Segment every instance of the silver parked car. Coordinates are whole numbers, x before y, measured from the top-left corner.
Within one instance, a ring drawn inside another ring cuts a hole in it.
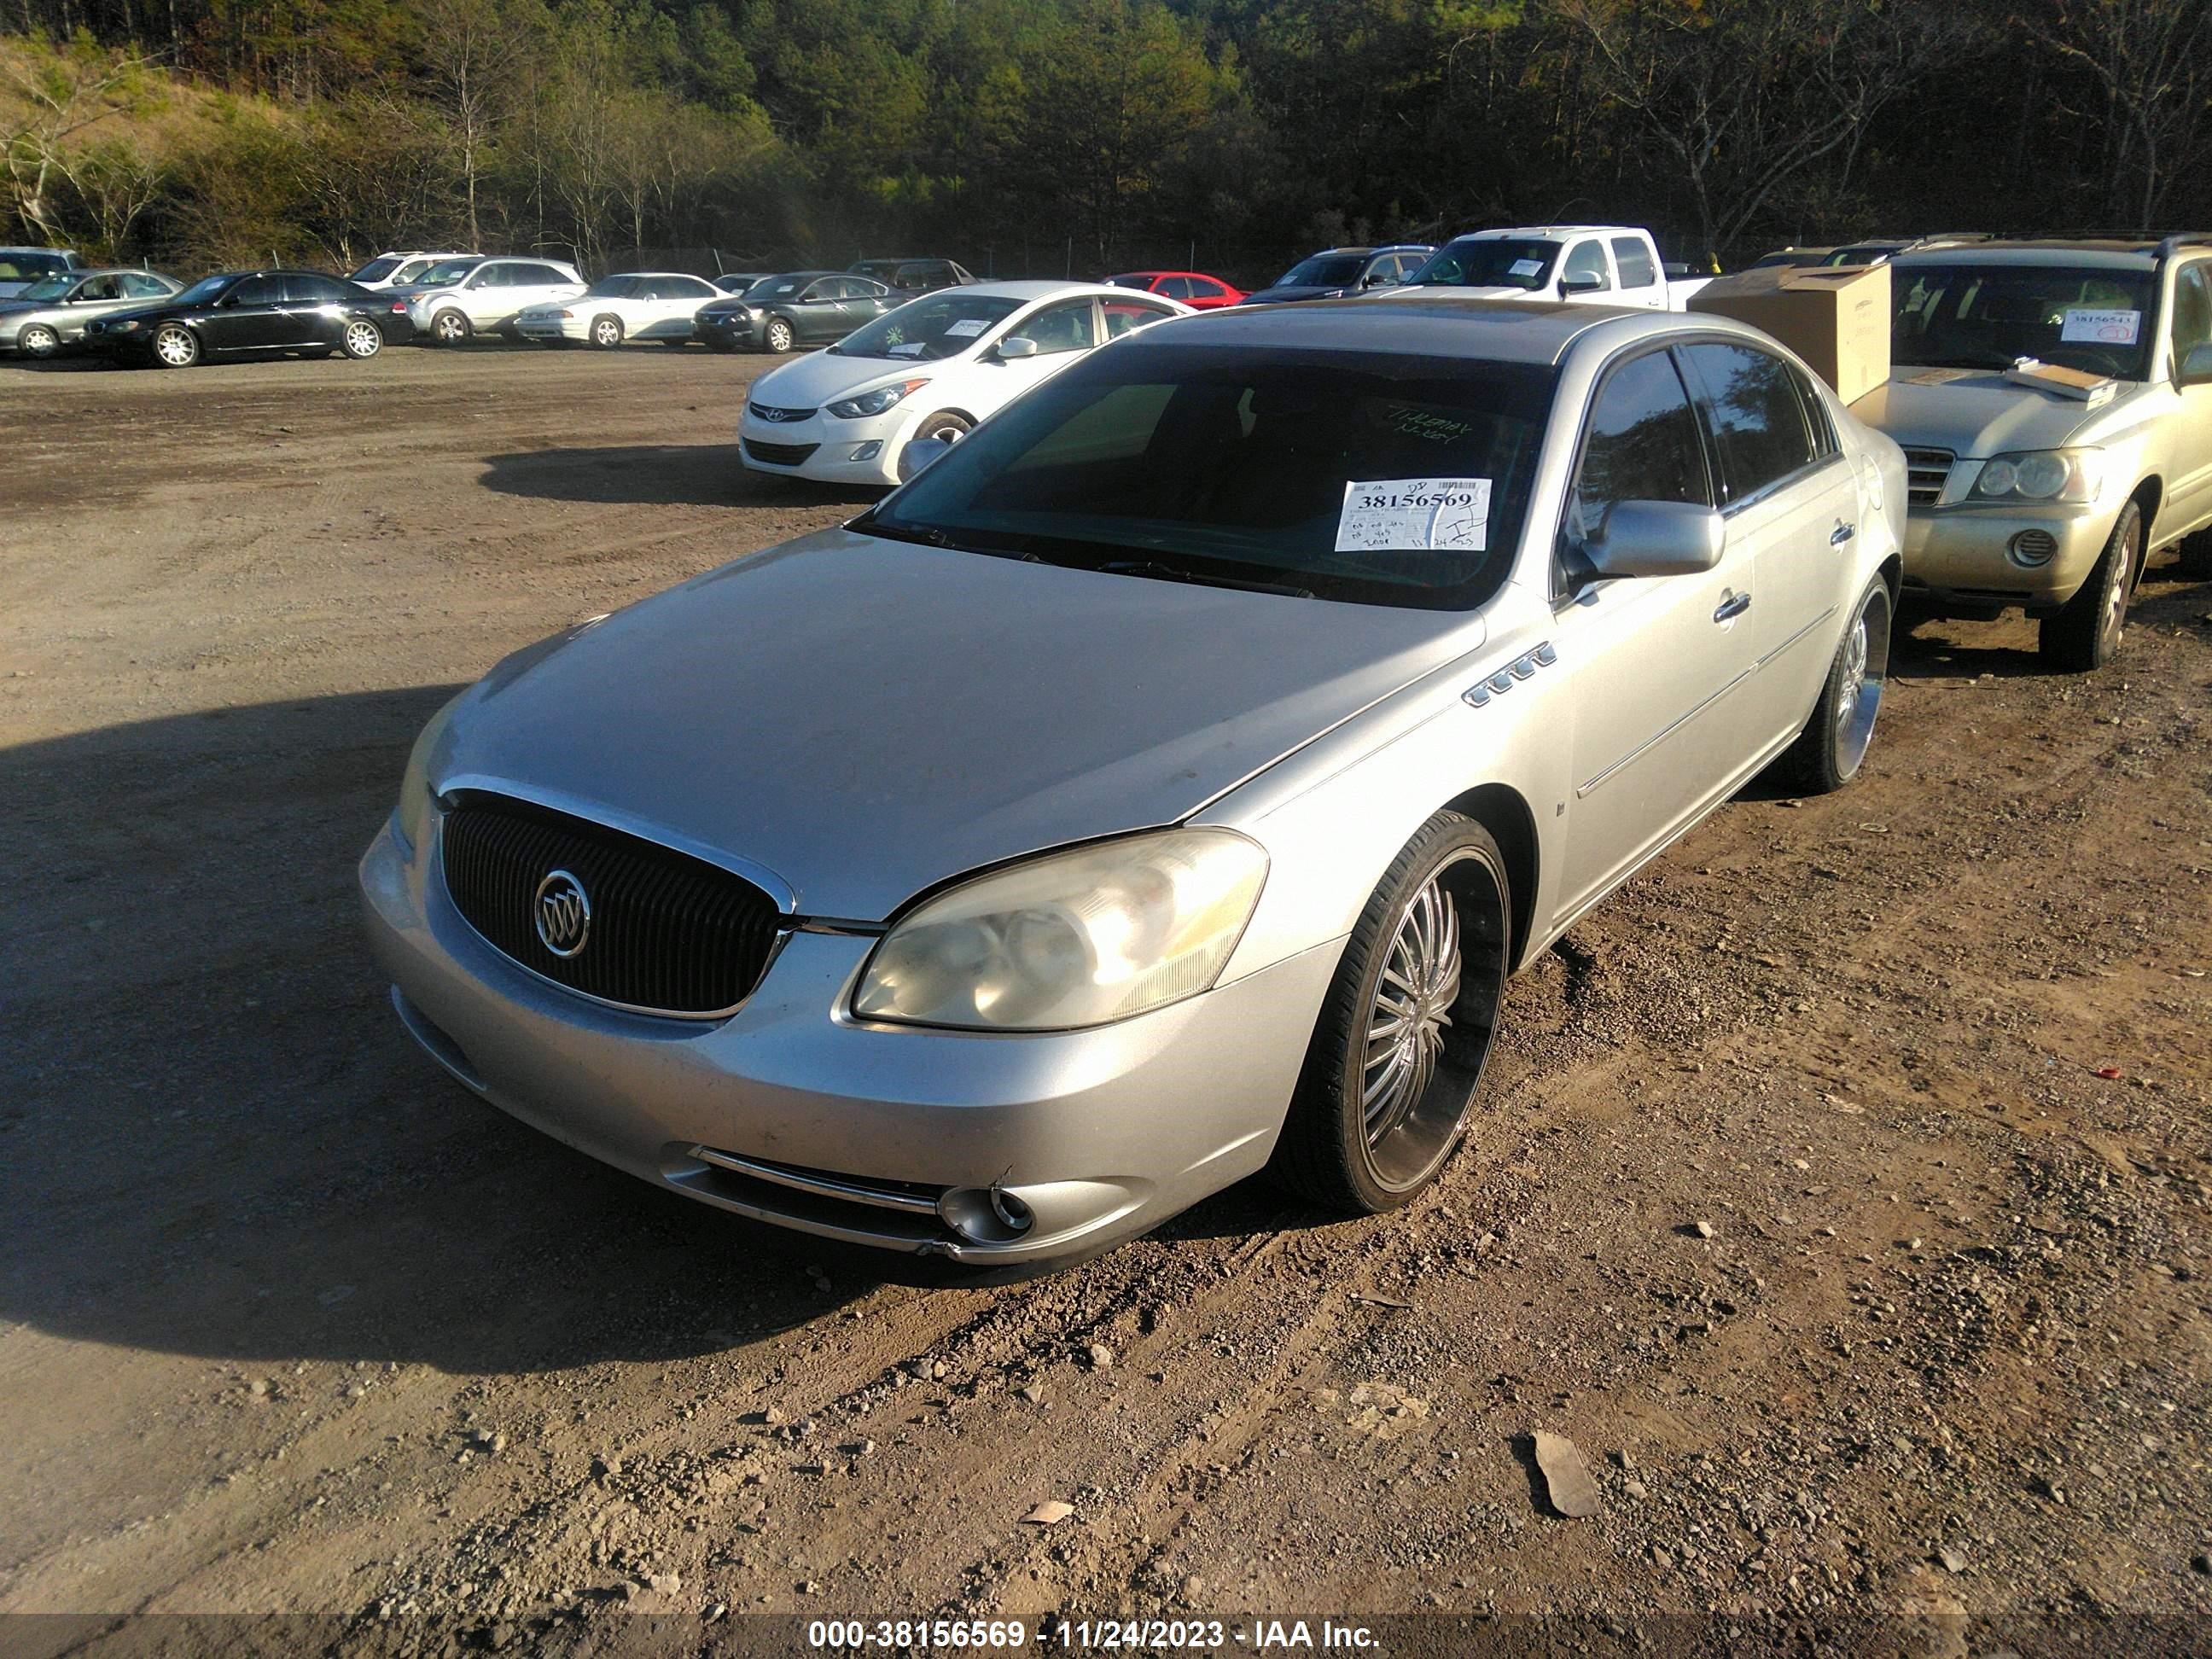
[[[746,558],[513,655],[432,720],[359,872],[369,933],[405,1026],[454,1077],[517,1117],[642,1178],[723,1208],[803,1231],[976,1264],[1064,1260],[1126,1237],[1270,1164],[1295,1189],[1342,1210],[1384,1211],[1429,1183],[1454,1146],[1484,1067],[1506,976],[1771,761],[1808,790],[1840,786],[1860,767],[1881,695],[1905,501],[1903,459],[1765,336],[1722,319],[1673,313],[1382,298],[1212,313],[1127,334],[1014,402],[852,523]]]
[[[90,319],[167,298],[181,291],[181,283],[160,273],[132,268],[63,270],[40,277],[10,299],[0,300],[0,353],[41,360],[82,345]]]

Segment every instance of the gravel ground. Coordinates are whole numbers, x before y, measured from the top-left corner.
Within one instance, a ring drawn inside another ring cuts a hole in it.
[[[488,348],[162,374],[0,368],[0,800],[6,803],[0,961],[0,1613],[325,1614],[325,1631],[404,1647],[696,1648],[744,1615],[1411,1613],[1571,1616],[1603,1651],[1728,1614],[1763,1632],[1881,1618],[1878,1647],[1966,1653],[2069,1631],[2110,1650],[2212,1648],[2212,1330],[2206,1182],[2212,1176],[2212,591],[2150,572],[2119,665],[2090,678],[2042,675],[2027,623],[1922,623],[1900,653],[1868,773],[1839,797],[1797,802],[1755,787],[1658,862],[1521,975],[1468,1142],[1434,1192],[1389,1218],[1331,1224],[1253,1183],[1083,1267],[1004,1287],[963,1285],[687,1205],[578,1157],[476,1103],[414,1051],[356,936],[350,866],[388,806],[412,732],[453,686],[554,628],[856,510],[862,499],[744,480],[729,438],[754,361],[642,348],[602,355]],[[1534,1436],[1578,1448],[1595,1513],[1562,1516]],[[128,1636],[70,1621],[7,1626],[56,1650],[108,1650]]]

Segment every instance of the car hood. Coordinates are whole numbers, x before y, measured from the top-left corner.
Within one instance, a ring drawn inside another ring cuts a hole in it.
[[[1951,374],[1899,366],[1890,380],[1851,404],[1852,414],[1905,447],[1947,449],[1960,458],[1984,459],[2002,453],[2065,447],[2092,420],[2102,423],[2148,389],[2141,383],[2121,382],[2115,398],[2093,410],[2080,400],[2008,381],[1999,371],[1972,371],[1934,385],[1913,384],[1913,375]]]
[[[1249,294],[1244,303],[1271,303],[1293,301],[1340,296],[1351,291],[1351,285],[1331,286],[1279,286]]]
[[[1508,285],[1450,285],[1437,283],[1407,284],[1387,290],[1393,301],[1435,299],[1461,301],[1468,300],[1528,301],[1547,298],[1547,295]]]
[[[842,356],[825,351],[814,352],[781,365],[755,381],[750,389],[751,401],[788,407],[813,407],[890,381],[943,374],[969,360],[968,352],[935,360]]]
[[[29,301],[12,298],[0,301],[0,316],[17,315],[34,311],[55,308],[55,302]]]
[[[429,760],[434,787],[504,787],[770,871],[793,891],[799,915],[879,921],[922,889],[979,867],[1074,841],[1177,822],[1224,791],[1480,641],[1483,624],[1470,615],[1334,603],[1083,571],[900,543],[833,529],[714,570],[589,628],[510,657],[465,696]]]

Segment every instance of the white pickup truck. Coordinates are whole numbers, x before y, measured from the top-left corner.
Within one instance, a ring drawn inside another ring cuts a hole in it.
[[[1488,299],[1585,302],[1679,312],[1709,278],[1671,279],[1649,231],[1629,227],[1575,225],[1488,229],[1458,237],[1440,248],[1401,287],[1389,291],[1395,300],[1416,296],[1421,289]]]

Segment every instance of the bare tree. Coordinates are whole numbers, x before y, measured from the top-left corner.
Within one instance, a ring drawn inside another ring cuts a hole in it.
[[[1733,245],[1757,222],[1781,189],[1823,166],[1845,167],[1878,112],[1926,76],[1955,64],[1984,41],[1984,26],[1972,9],[1950,3],[1897,3],[1879,0],[1738,0],[1717,7],[1690,0],[1548,0],[1551,14],[1588,47],[1588,87],[1632,115],[1636,131],[1673,159],[1692,201],[1706,252]]]
[[[57,244],[66,240],[52,187],[57,179],[68,179],[70,152],[84,145],[83,135],[100,124],[142,106],[153,94],[148,74],[154,58],[103,49],[82,33],[64,46],[34,35],[26,53],[0,57],[0,167],[4,167],[11,212],[36,234]]]
[[[2212,6],[2204,0],[2057,0],[2047,40],[2056,53],[2087,70],[2105,96],[2110,117],[2106,125],[2107,199],[2136,206],[2140,228],[2156,225],[2174,180],[2206,164],[2212,144]]]
[[[96,222],[94,245],[103,258],[119,257],[137,221],[169,188],[174,171],[168,156],[147,152],[128,137],[115,137],[60,154],[58,161],[75,195]]]
[[[472,250],[482,245],[478,195],[487,152],[511,108],[520,66],[534,45],[533,33],[502,0],[424,0],[422,14],[428,58],[427,88],[450,127],[465,195],[467,241]]]

